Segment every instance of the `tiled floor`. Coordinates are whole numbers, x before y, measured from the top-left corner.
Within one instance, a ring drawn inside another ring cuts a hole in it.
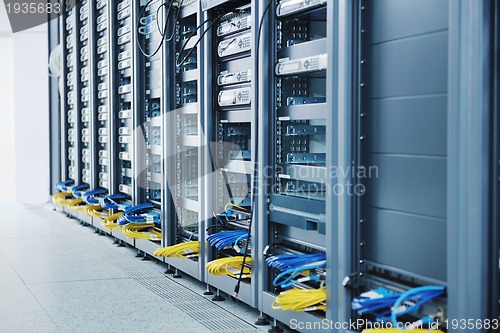
[[[203,296],[204,286],[196,281],[185,277],[179,281],[163,274],[164,266],[151,261],[142,261],[134,257],[135,249],[115,247],[109,237],[97,236],[91,227],[83,227],[78,222],[53,211],[50,206],[0,205],[0,332],[94,332],[167,332],[171,333],[236,332],[246,333],[257,332],[267,332],[268,327],[256,327],[252,324],[258,314],[255,310],[232,301],[215,303]],[[175,299],[167,295],[181,295]]]

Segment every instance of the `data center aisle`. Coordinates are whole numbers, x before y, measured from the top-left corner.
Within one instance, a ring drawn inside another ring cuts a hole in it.
[[[170,332],[195,333],[210,332],[266,332],[269,326],[260,328],[253,326],[252,322],[257,316],[254,310],[229,300],[221,303],[215,303],[201,295],[205,287],[185,277],[179,281],[163,274],[165,266],[149,261],[143,261],[134,257],[135,251],[131,248],[120,248],[113,244],[111,238],[97,235],[91,227],[84,227],[78,222],[53,211],[51,206],[0,205],[0,332]]]

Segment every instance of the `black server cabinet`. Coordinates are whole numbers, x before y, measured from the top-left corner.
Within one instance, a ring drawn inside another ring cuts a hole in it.
[[[206,29],[211,28],[209,41],[206,53],[211,55],[205,57],[209,81],[205,82],[210,93],[209,116],[211,133],[207,133],[211,139],[210,150],[211,167],[210,172],[213,176],[213,181],[207,191],[211,201],[211,209],[214,215],[208,234],[212,235],[223,232],[242,233],[232,246],[222,248],[212,247],[208,257],[212,262],[233,257],[235,269],[225,275],[214,275],[208,270],[207,283],[229,294],[233,294],[237,283],[239,287],[238,298],[250,305],[256,305],[257,277],[259,269],[258,261],[259,255],[255,253],[256,235],[256,223],[250,224],[253,207],[252,193],[257,190],[252,185],[255,167],[255,145],[256,129],[253,122],[255,110],[253,102],[254,86],[253,78],[255,29],[257,13],[253,12],[258,7],[253,1],[220,1],[210,5],[203,3],[209,22]],[[244,263],[244,270],[238,268]]]
[[[269,181],[267,193],[268,203],[268,213],[264,252],[268,260],[277,255],[317,255],[324,258],[326,247],[325,239],[326,223],[334,223],[325,219],[326,205],[327,149],[326,134],[328,129],[326,123],[328,109],[327,98],[332,96],[326,91],[327,81],[327,65],[328,57],[333,56],[327,52],[327,39],[332,37],[327,29],[327,1],[297,2],[277,1],[270,11],[271,28],[269,49],[271,54],[270,88],[274,93],[269,104],[269,116],[262,121],[269,121],[269,140],[271,169],[266,169],[264,175]],[[319,322],[325,318],[325,311],[310,309],[306,312],[297,312],[277,310],[272,308],[278,294],[296,288],[305,290],[322,289],[328,273],[323,261],[310,271],[302,271],[288,283],[281,283],[283,270],[264,266],[264,282],[261,299],[263,312],[288,325],[291,319],[306,322]]]

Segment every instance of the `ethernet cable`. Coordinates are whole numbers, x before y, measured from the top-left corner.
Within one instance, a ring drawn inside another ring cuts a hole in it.
[[[326,254],[322,253],[317,254],[284,254],[276,255],[269,257],[265,260],[267,265],[272,268],[278,269],[282,271],[290,269],[295,269],[305,265],[308,265],[315,262],[324,262],[326,265]]]
[[[154,253],[155,256],[165,257],[190,258],[196,258],[198,257],[200,242],[198,241],[189,241],[185,242],[166,247],[157,249]]]
[[[441,286],[423,286],[421,287],[413,288],[399,295],[393,306],[391,308],[391,321],[394,327],[398,327],[397,317],[401,316],[407,313],[418,310],[419,306],[431,300],[444,294],[445,287]],[[432,322],[434,320],[430,316],[426,316],[419,321],[422,321],[422,324],[427,324]],[[410,306],[404,305],[401,304],[406,300],[419,301]]]
[[[284,271],[277,275],[273,281],[273,286],[278,286],[284,289],[291,287],[298,283],[309,281],[320,281],[320,275],[310,275],[310,272],[315,269],[323,267],[327,264],[324,262],[312,263],[314,264],[302,266],[294,269],[289,269]],[[293,279],[299,275],[308,275],[296,280]]]
[[[231,230],[229,231],[223,231],[209,235],[206,240],[210,243],[210,245],[215,247],[219,250],[225,249],[227,247],[233,245],[237,246],[237,242],[248,236],[248,230]],[[239,247],[237,252],[240,252]]]
[[[320,276],[311,274],[312,271],[316,269],[326,267],[326,254],[282,254],[273,256],[266,259],[266,264],[272,268],[280,269],[281,273],[277,275],[273,281],[273,285],[285,289],[293,286],[299,283],[310,281],[320,282],[321,278]],[[305,276],[295,279],[298,275],[305,275]]]
[[[377,311],[385,308],[389,308],[398,299],[396,293],[392,291],[382,287],[363,293],[357,297],[355,297],[351,303],[352,309],[357,311],[357,313],[361,315],[367,313]]]
[[[272,304],[272,308],[276,310],[289,310],[298,312],[299,311],[312,311],[319,310],[326,311],[326,287],[322,287],[318,289],[302,289],[296,288],[282,292],[277,296]]]
[[[79,185],[72,187],[71,191],[74,197],[77,198],[81,198],[83,195],[85,191],[83,191],[89,188],[89,185],[87,184],[82,184],[80,185]]]
[[[126,196],[123,194],[112,194],[114,195],[109,195],[102,198],[99,198],[99,202],[102,207],[106,209],[110,209],[124,211],[129,208],[131,207],[131,205],[127,203],[117,203],[116,200],[121,199],[126,199]]]
[[[118,223],[117,221],[119,217],[124,213],[122,212],[118,212],[116,213],[111,215],[105,218],[104,219],[101,223],[101,226],[106,229],[110,231],[112,231],[116,229],[120,229],[121,227]]]
[[[382,287],[364,293],[354,299],[351,304],[353,310],[356,310],[360,315],[377,311],[384,310],[382,313],[377,314],[376,321],[381,322],[391,322],[394,327],[398,327],[397,317],[412,312],[416,312],[422,304],[429,302],[431,300],[444,294],[445,288],[442,286],[424,286],[411,289],[405,292],[398,294],[392,291]],[[429,315],[422,318],[414,324],[424,325],[433,322],[435,316]],[[406,328],[411,328],[416,325],[410,325]]]
[[[176,61],[176,67],[180,67],[187,61],[198,45],[203,39],[206,34],[212,27],[216,23],[224,16],[228,14],[226,13],[218,16],[214,19],[208,18],[196,27],[191,33],[187,39],[182,46],[178,54]],[[196,34],[198,30],[202,28],[207,22],[212,21],[203,32],[192,47],[187,53],[180,63],[179,61],[180,57],[184,52],[188,43],[192,37]]]
[[[235,257],[229,257],[221,258],[211,261],[206,264],[206,268],[208,272],[213,275],[227,275],[236,278],[242,279],[247,278],[251,278],[251,269],[247,265],[252,263],[251,257],[247,257],[246,264],[243,264],[242,256],[237,256]]]
[[[148,202],[131,207],[125,210],[118,220],[118,224],[123,225],[129,223],[137,225],[160,224],[160,215],[157,213],[149,210],[155,207],[153,204]]]
[[[107,193],[107,190],[103,189],[94,189],[96,190],[87,191],[83,193],[82,198],[86,204],[94,206],[99,206],[100,201],[99,200],[97,196],[100,195]]]
[[[74,185],[74,180],[70,179],[71,180],[62,181],[57,183],[56,185],[56,189],[61,192],[68,192],[68,186],[70,186]]]
[[[155,224],[154,223],[137,225],[135,224],[129,223],[122,228],[122,231],[125,236],[130,239],[143,239],[155,241],[161,241],[162,234],[154,228]]]

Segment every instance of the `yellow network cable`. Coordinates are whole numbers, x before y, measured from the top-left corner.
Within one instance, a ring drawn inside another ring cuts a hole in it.
[[[362,331],[361,333],[402,333],[400,332],[409,333],[444,333],[443,331],[439,330],[417,329],[417,328],[406,330],[399,330],[396,328],[369,328],[367,329]]]
[[[243,260],[243,256],[237,256],[235,257],[230,257],[220,258],[207,263],[206,266],[208,273],[215,275],[228,275],[233,277],[238,278],[240,274]],[[245,265],[243,272],[242,278],[251,278],[251,270],[246,265],[252,263],[251,257],[247,257],[245,261]]]
[[[101,218],[103,219],[109,216],[109,214],[107,211],[103,211],[103,208],[100,206],[94,206],[88,205],[85,211],[87,215],[92,217]]]
[[[297,311],[309,311],[320,310],[325,311],[327,307],[323,304],[319,304],[326,302],[326,287],[322,287],[318,289],[300,289],[296,288],[280,293],[276,298],[272,305],[272,308],[275,309]]]
[[[154,253],[155,256],[168,257],[189,258],[198,257],[199,247],[199,241],[191,241],[187,242],[180,243],[175,245],[157,249]]]
[[[118,223],[117,221],[119,217],[124,213],[122,212],[118,212],[116,213],[111,215],[105,218],[104,219],[101,223],[101,226],[104,228],[110,230],[108,231],[112,231],[116,229],[120,229],[121,227]]]
[[[73,194],[70,192],[59,192],[53,196],[52,200],[55,205],[69,205],[73,200],[74,202]]]
[[[137,225],[132,223],[129,223],[122,228],[122,231],[127,238],[134,239],[142,239],[160,241],[162,234],[153,228],[155,225],[154,223]]]
[[[79,211],[80,210],[85,210],[86,208],[87,207],[82,198],[77,198],[79,199],[74,200],[70,203],[68,207],[73,210]],[[82,204],[83,202],[83,206]]]

